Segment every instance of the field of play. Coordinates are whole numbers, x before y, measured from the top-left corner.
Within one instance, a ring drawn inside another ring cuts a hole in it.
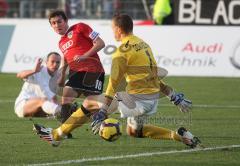
[[[20,91],[23,82],[16,78],[15,74],[0,74],[0,150],[0,165],[101,165],[161,165],[174,166],[178,165],[193,166],[197,165],[201,166],[226,165],[237,166],[240,162],[240,134],[239,130],[240,118],[240,78],[217,78],[195,77],[169,77],[164,80],[178,91],[184,92],[187,98],[192,99],[194,108],[191,113],[183,114],[165,98],[160,99],[157,114],[149,119],[149,123],[164,127],[170,128],[175,130],[182,125],[191,130],[191,132],[199,137],[206,148],[190,150],[184,145],[178,142],[163,140],[157,140],[138,138],[132,138],[126,135],[125,130],[120,139],[115,142],[106,142],[98,136],[93,135],[89,124],[77,129],[73,131],[74,139],[64,140],[59,147],[53,147],[39,139],[32,130],[32,122],[28,118],[24,119],[17,118],[14,112],[14,101]],[[49,119],[33,118],[34,121],[46,126],[57,127],[60,123],[54,119]],[[120,119],[124,129],[127,120]],[[119,114],[114,114],[114,118],[119,118]]]

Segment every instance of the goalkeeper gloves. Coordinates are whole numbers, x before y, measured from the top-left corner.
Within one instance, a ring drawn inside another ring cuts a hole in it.
[[[93,120],[91,124],[92,130],[92,131],[95,135],[99,133],[100,127],[102,123],[106,118],[107,120],[107,111],[104,109],[100,109],[99,111],[94,114],[93,114],[92,118]]]
[[[178,106],[178,107],[180,111],[186,113],[184,112],[189,112],[192,106],[192,102],[191,101],[184,98],[184,94],[182,93],[178,93],[172,92],[174,93],[170,96],[170,100],[174,105]]]

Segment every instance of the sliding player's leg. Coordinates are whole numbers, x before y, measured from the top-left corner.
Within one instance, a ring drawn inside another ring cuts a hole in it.
[[[94,113],[99,110],[100,107],[102,107],[105,98],[104,95],[91,95],[86,98],[83,102],[82,106],[75,111],[59,128],[55,129],[50,128],[46,128],[43,126],[36,124],[34,126],[34,130],[35,128],[37,134],[44,140],[48,142],[54,146],[58,145],[59,141],[62,139],[72,131],[76,128],[81,126],[90,120],[90,116]],[[118,103],[116,99],[115,98],[109,108],[109,113],[111,109],[112,112],[117,109]]]
[[[60,141],[58,140],[60,140],[66,136],[70,133],[76,128],[81,126],[89,121],[91,113],[91,110],[87,110],[83,105],[79,108],[73,113],[71,115],[63,124],[52,132],[54,140]]]
[[[180,129],[182,130],[175,131],[168,129],[148,124],[146,124],[147,119],[148,120],[152,120],[150,118],[148,119],[149,115],[156,113],[158,103],[158,99],[153,99],[155,100],[135,100],[135,104],[132,104],[126,103],[123,99],[119,104],[119,111],[121,112],[121,116],[124,117],[128,117],[127,120],[127,131],[128,135],[135,137],[144,138],[161,139],[174,140],[182,142],[192,148],[196,147],[196,145],[200,142],[198,138],[193,136],[191,133],[184,128]],[[134,97],[130,95],[130,99],[127,101],[132,100],[133,103],[134,101]],[[129,108],[131,107],[134,105],[136,106],[133,108]]]
[[[16,114],[20,117],[45,117],[48,115],[52,115],[54,116],[60,112],[60,106],[52,102],[42,98],[34,98],[32,99],[24,100],[20,102],[15,105],[15,110]]]
[[[57,140],[59,140],[76,128],[82,126],[82,125],[90,120],[90,116],[96,112],[101,108],[104,101],[104,95],[93,95],[89,96],[83,101],[82,106],[75,111],[58,129],[54,130],[53,131],[54,138]],[[116,110],[117,106],[116,100],[114,100],[113,104],[109,105],[111,106],[108,108],[112,110],[108,112],[110,112]]]
[[[46,128],[44,126],[38,125],[35,124],[34,126],[37,133],[40,137],[46,141],[47,141],[53,145],[56,141],[60,141],[62,139],[76,128],[81,126],[86,123],[90,120],[90,116],[99,109],[99,105],[97,100],[98,98],[98,96],[88,96],[83,102],[82,106],[75,111],[61,126],[56,129]]]
[[[181,136],[180,136],[174,131],[164,128],[148,124],[145,124],[145,122],[148,118],[149,117],[145,115],[141,115],[143,116],[131,117],[127,118],[127,131],[128,135],[135,137],[142,138],[162,139],[166,139],[171,140],[181,141]]]
[[[183,127],[179,128],[178,131],[171,130],[169,129],[156,126],[147,124],[144,124],[147,118],[147,117],[143,115],[144,116],[133,117],[129,117],[127,120],[127,131],[128,135],[135,137],[142,138],[148,138],[166,140],[173,140],[177,141],[182,142],[186,145],[192,148],[195,148],[198,144],[202,143],[201,142],[198,137],[193,136],[192,133],[191,133]]]
[[[123,100],[119,104],[119,111],[121,112],[121,116],[124,117],[128,117],[127,120],[127,132],[130,136],[139,137],[147,137],[155,139],[171,139],[179,141],[181,140],[179,135],[174,131],[169,130],[164,128],[155,126],[153,125],[145,124],[147,119],[148,120],[152,120],[148,117],[153,114],[157,111],[158,99],[146,100],[135,100],[134,102],[134,98],[135,97],[131,96],[128,100],[128,102],[131,100],[131,103],[135,103],[136,104],[131,104],[126,102]],[[127,96],[125,93],[125,97]]]
[[[104,77],[104,73],[96,73],[84,72],[80,72],[70,71],[69,78],[64,88],[63,87],[62,108],[62,123],[66,121],[66,120],[73,112],[76,108],[73,102],[76,98],[82,95],[83,95],[84,98],[88,96],[101,94],[103,89]],[[86,108],[88,108],[87,105]]]

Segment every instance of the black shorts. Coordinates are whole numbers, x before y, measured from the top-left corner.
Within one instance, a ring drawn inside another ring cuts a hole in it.
[[[104,80],[105,73],[98,73],[84,72],[80,72],[70,71],[69,74],[68,79],[66,82],[65,86],[68,86],[73,88],[74,90],[80,94],[82,93],[87,94],[101,94],[103,90]]]

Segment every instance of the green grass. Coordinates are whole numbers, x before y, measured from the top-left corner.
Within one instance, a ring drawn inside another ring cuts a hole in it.
[[[107,142],[92,134],[88,124],[73,131],[74,139],[68,140],[64,140],[60,146],[55,148],[40,140],[32,131],[32,123],[30,120],[17,118],[14,112],[14,101],[18,94],[23,82],[11,74],[0,74],[0,149],[0,165],[22,165],[52,162],[90,158],[125,155],[142,153],[161,152],[176,150],[184,150],[187,148],[182,144],[174,141],[130,138],[124,132],[122,137],[117,141],[112,143]],[[208,147],[212,147],[239,144],[240,133],[239,131],[240,117],[240,78],[221,78],[187,77],[168,77],[166,82],[177,89],[183,91],[188,98],[192,99],[195,106],[191,114],[184,115],[178,111],[176,107],[172,106],[165,98],[160,100],[157,114],[149,120],[154,124],[176,130],[181,124],[191,129],[192,132],[200,137],[204,145]],[[170,166],[181,165],[191,166],[200,165],[208,166],[219,165],[239,165],[240,161],[240,148],[186,153],[168,154],[134,158],[129,158],[101,161],[87,161],[83,163],[73,163],[69,165],[150,165],[166,165]],[[48,119],[34,118],[36,122],[52,127],[56,127],[60,124],[55,120]],[[208,105],[204,108],[200,105]],[[124,125],[125,120],[121,120]],[[115,117],[120,116],[116,113]],[[232,106],[239,106],[239,107],[230,107]]]

